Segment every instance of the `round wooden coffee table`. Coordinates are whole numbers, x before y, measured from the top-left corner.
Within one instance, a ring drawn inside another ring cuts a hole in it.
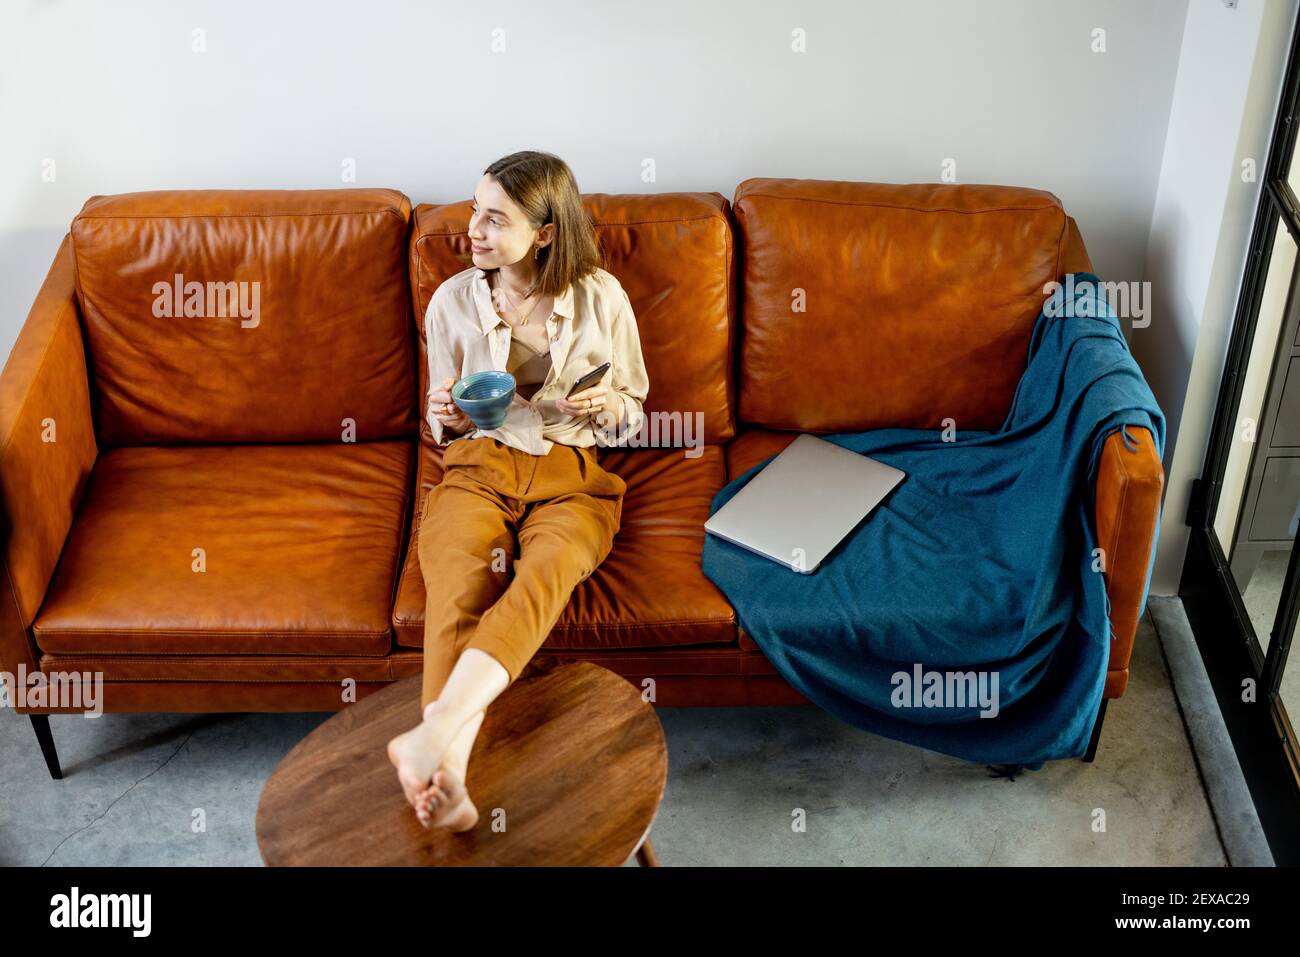
[[[406,800],[386,752],[387,742],[419,721],[420,677],[404,679],[349,706],[312,731],[287,754],[267,781],[257,810],[256,829],[261,856],[268,865],[398,865],[443,866],[471,865],[620,866],[634,853],[644,867],[657,864],[648,834],[667,783],[667,750],[655,710],[629,681],[590,662],[528,669],[488,708],[469,763],[467,786],[481,816],[475,829],[461,833],[422,827]]]

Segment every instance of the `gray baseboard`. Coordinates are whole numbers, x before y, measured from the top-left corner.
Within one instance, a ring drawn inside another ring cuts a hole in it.
[[[1248,788],[1180,599],[1176,597],[1151,597],[1148,603],[1148,609],[1163,649],[1175,695],[1184,719],[1228,860],[1232,866],[1274,866],[1274,860],[1263,832]]]

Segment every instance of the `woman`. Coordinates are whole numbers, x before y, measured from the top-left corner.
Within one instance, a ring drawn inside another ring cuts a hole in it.
[[[490,164],[475,191],[469,230],[473,266],[446,280],[433,292],[425,319],[429,369],[428,421],[435,441],[445,447],[443,480],[425,497],[417,547],[427,594],[421,724],[391,740],[387,749],[406,795],[424,826],[463,831],[475,826],[479,814],[465,787],[468,758],[487,706],[519,675],[552,628],[577,585],[603,561],[620,526],[625,481],[597,464],[596,445],[621,445],[641,426],[648,384],[635,317],[621,284],[600,266],[596,237],[569,166],[551,154],[523,150]],[[517,379],[517,392],[500,429],[478,430],[450,399],[456,378],[489,369],[510,371]],[[595,385],[568,395],[576,380],[607,361],[612,365]]]

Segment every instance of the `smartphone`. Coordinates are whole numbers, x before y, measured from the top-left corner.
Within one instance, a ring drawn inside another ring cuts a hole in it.
[[[574,384],[567,394],[566,399],[583,390],[590,387],[600,380],[612,364],[608,361],[579,378]]]

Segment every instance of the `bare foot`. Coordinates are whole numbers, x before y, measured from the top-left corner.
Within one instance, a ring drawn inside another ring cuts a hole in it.
[[[462,778],[453,770],[441,767],[435,774],[429,787],[418,794],[416,806],[417,816],[425,828],[444,827],[456,833],[471,829],[476,825],[479,815],[476,807],[470,799]]]
[[[429,788],[435,770],[439,767],[444,755],[453,742],[459,729],[451,727],[434,712],[414,728],[393,738],[387,745],[388,757],[397,770],[399,780],[409,803],[418,810],[418,801],[421,793]]]

